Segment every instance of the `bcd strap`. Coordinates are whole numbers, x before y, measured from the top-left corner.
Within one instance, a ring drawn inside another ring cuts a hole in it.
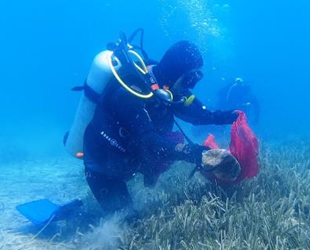
[[[71,90],[74,91],[84,91],[85,96],[94,103],[97,104],[100,102],[100,94],[99,94],[95,91],[88,85],[86,81],[85,80],[84,86],[77,86],[72,88]]]
[[[76,86],[72,88],[71,91],[80,91],[84,90],[84,86]]]
[[[99,94],[92,89],[87,83],[88,82],[85,82],[84,87],[84,93],[86,97],[94,103],[97,104],[100,102],[100,94]]]

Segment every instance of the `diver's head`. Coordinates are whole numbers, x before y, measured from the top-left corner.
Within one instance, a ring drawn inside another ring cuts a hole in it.
[[[192,43],[188,41],[180,41],[171,46],[166,52],[156,67],[154,67],[154,74],[159,83],[169,86],[171,88],[182,87],[188,89],[192,89],[196,84],[203,76],[203,75],[200,69],[203,65],[203,59],[201,54],[197,46]]]
[[[243,78],[239,77],[238,77],[234,79],[234,83],[236,84],[240,84],[240,85],[244,84],[244,82]]]

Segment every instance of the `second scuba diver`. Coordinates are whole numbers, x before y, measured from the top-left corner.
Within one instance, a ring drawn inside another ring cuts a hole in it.
[[[233,80],[233,81],[222,88],[218,92],[218,109],[236,109],[241,110],[245,112],[251,123],[256,124],[259,122],[260,114],[260,104],[257,98],[254,94],[251,87],[249,82],[245,81],[242,78],[238,77]]]

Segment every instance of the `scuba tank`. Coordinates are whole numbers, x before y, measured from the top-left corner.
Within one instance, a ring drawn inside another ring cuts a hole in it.
[[[93,117],[97,103],[95,95],[100,96],[104,89],[107,84],[113,76],[109,63],[109,60],[114,52],[107,50],[97,54],[93,61],[84,86],[84,90],[81,98],[71,127],[65,142],[65,148],[68,153],[73,156],[79,158],[83,157],[83,139],[85,130],[88,125],[91,121]],[[117,68],[121,67],[120,61],[116,67]]]
[[[143,48],[143,29],[137,29],[130,37],[128,41],[125,35],[121,32],[119,41],[115,43],[109,43],[106,50],[101,52],[95,56],[86,80],[84,86],[82,87],[73,88],[73,90],[84,90],[77,109],[71,128],[66,134],[64,140],[64,145],[67,152],[71,155],[77,158],[83,158],[83,141],[84,133],[86,128],[93,118],[96,106],[106,86],[114,76],[126,90],[141,98],[149,98],[153,96],[153,94],[149,87],[143,86],[144,91],[146,94],[137,92],[126,84],[123,81],[117,72],[123,67],[128,67],[133,73],[140,74],[147,74],[147,69],[142,58],[135,50],[140,50],[144,58],[149,58]],[[130,45],[129,42],[131,42],[139,32],[141,33],[140,38],[140,46]],[[140,63],[141,67],[133,61],[132,57],[137,58]]]

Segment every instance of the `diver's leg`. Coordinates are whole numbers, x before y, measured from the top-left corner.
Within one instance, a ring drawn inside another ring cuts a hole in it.
[[[107,177],[106,175],[96,172],[86,168],[85,170],[86,178],[87,182],[93,193],[95,197],[101,206],[104,211],[108,213],[114,212],[123,208],[128,207],[132,205],[132,201],[129,194],[126,183],[120,179]]]
[[[84,140],[84,156],[83,158],[85,167],[86,179],[91,190],[103,209],[107,212],[110,213],[125,207],[131,204],[131,200],[125,182],[124,169],[127,165],[123,163],[123,159],[111,151],[109,147],[103,145],[97,137],[91,125],[89,125],[85,131]]]

